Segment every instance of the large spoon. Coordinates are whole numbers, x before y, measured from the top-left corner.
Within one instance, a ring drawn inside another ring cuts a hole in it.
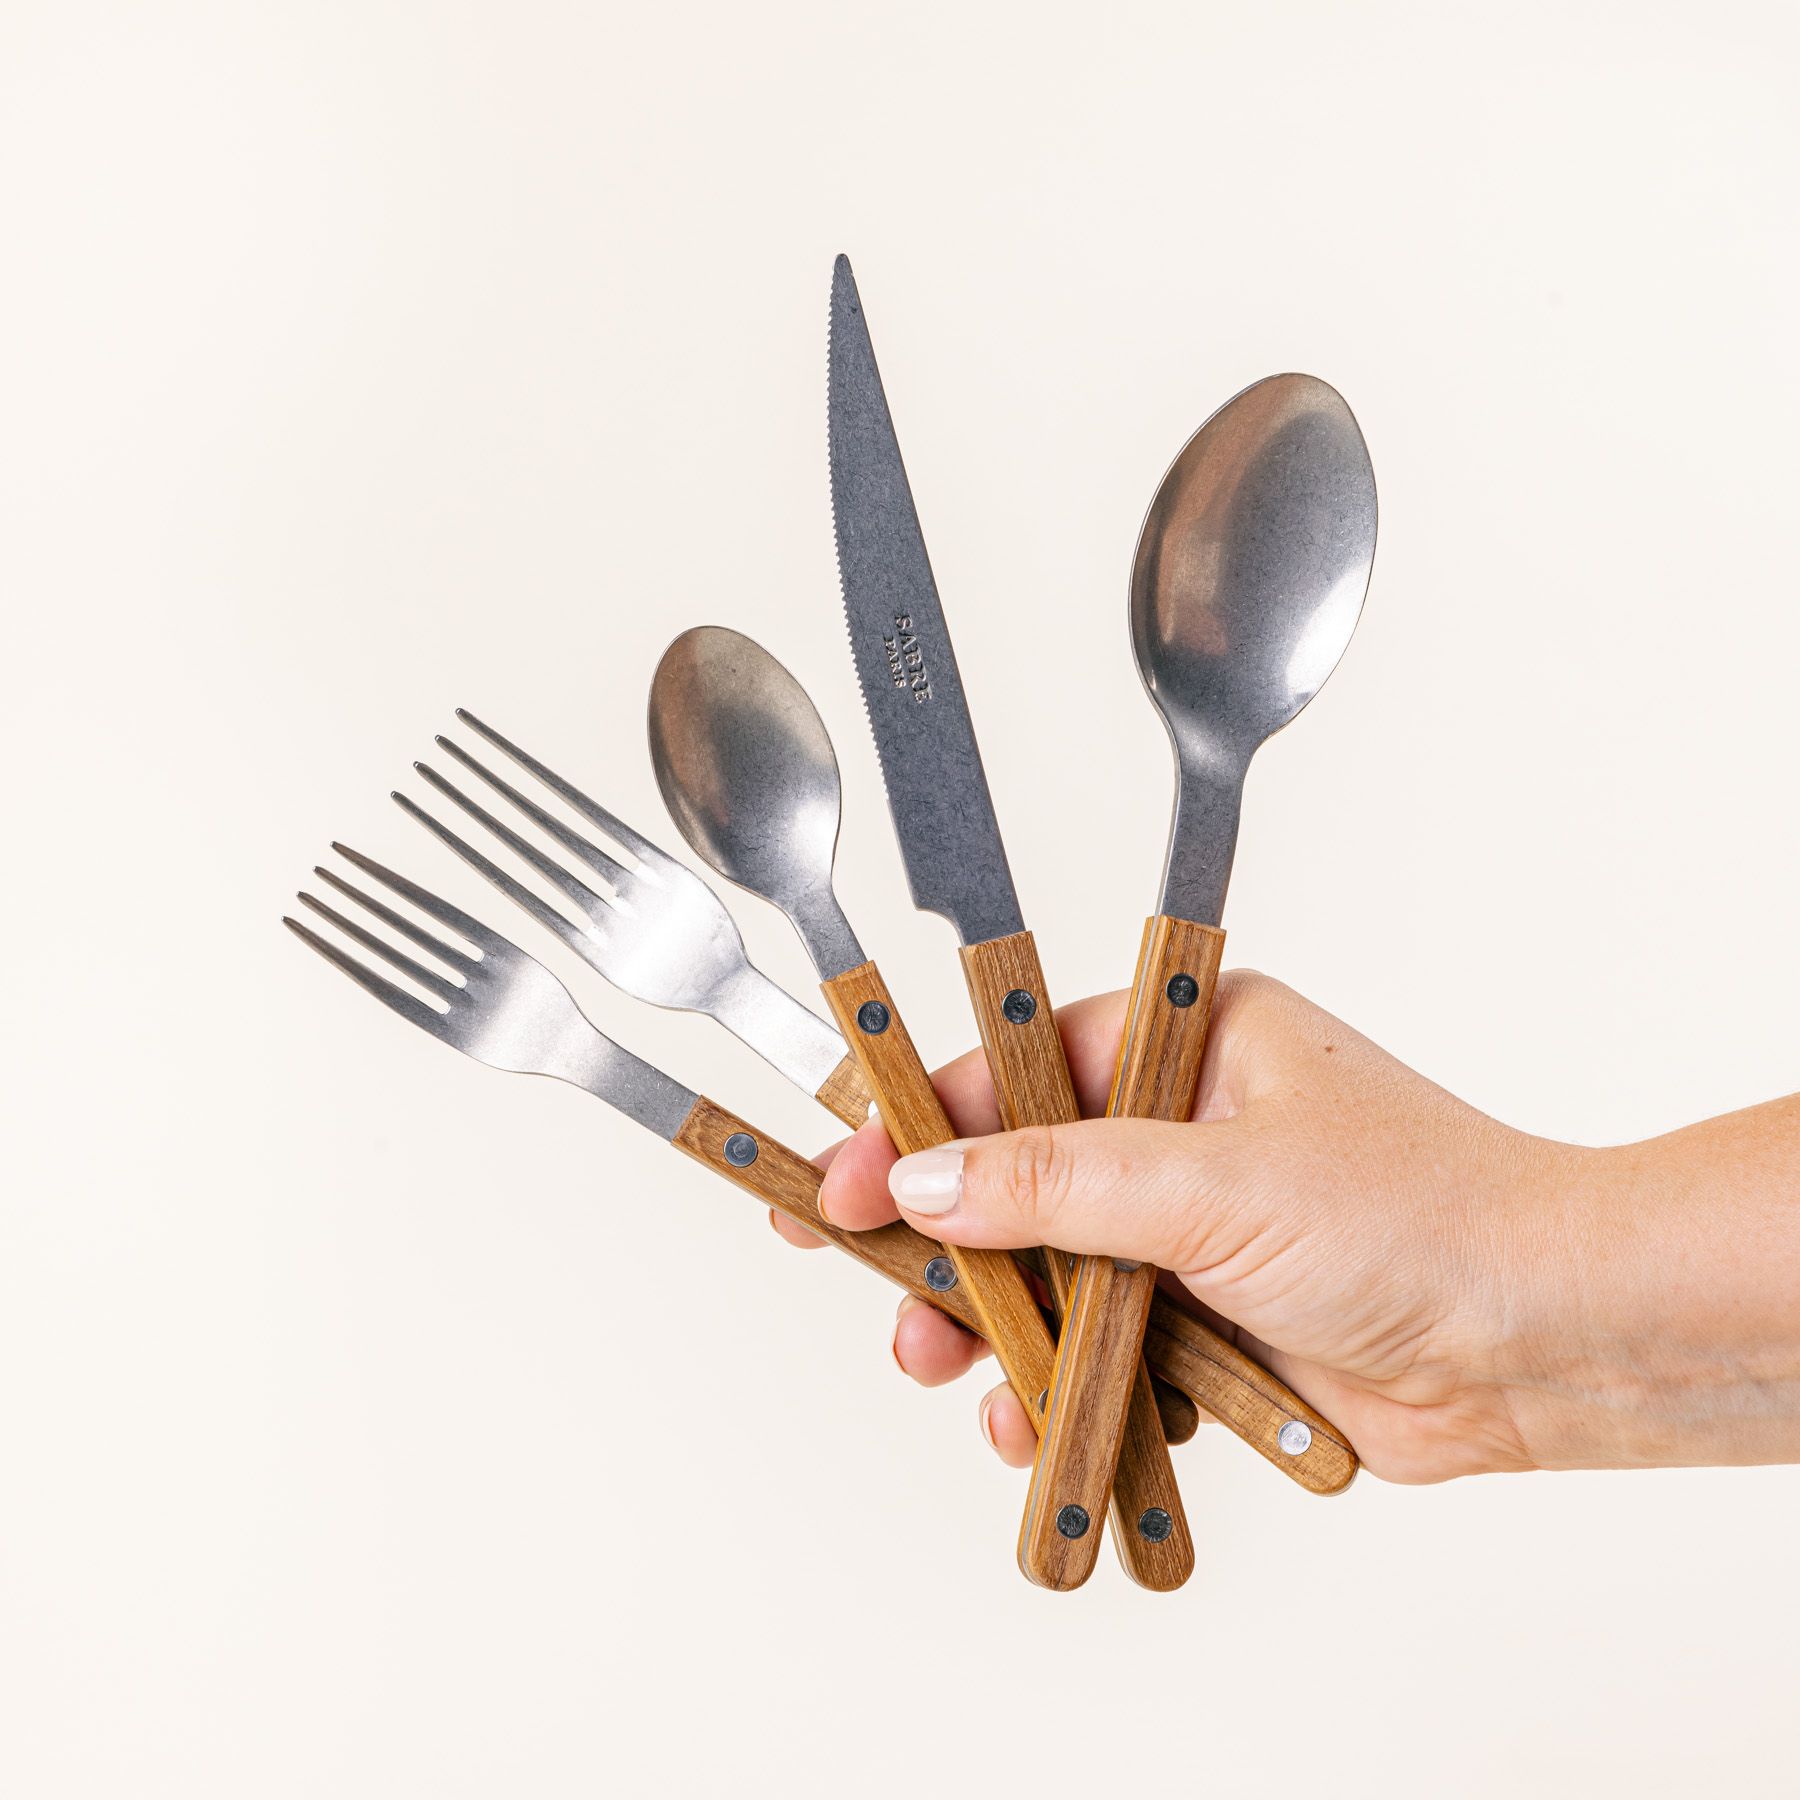
[[[877,968],[866,959],[834,895],[832,874],[841,803],[837,763],[825,728],[805,691],[784,667],[751,639],[722,627],[699,627],[683,633],[665,652],[653,680],[648,708],[652,761],[665,802],[687,842],[725,878],[775,904],[793,923],[812,959],[824,994],[878,1104],[883,1123],[902,1155],[950,1141],[955,1134]],[[946,1261],[934,1265],[944,1286],[961,1283],[1012,1386],[1035,1423],[1041,1417],[1054,1355],[1054,1343],[1023,1272],[1006,1252],[946,1247]]]
[[[1308,376],[1287,373],[1253,384],[1215,413],[1187,443],[1161,482],[1140,534],[1130,587],[1130,623],[1140,674],[1171,735],[1179,775],[1159,909],[1144,930],[1108,1114],[1176,1120],[1191,1118],[1212,997],[1225,941],[1220,922],[1235,847],[1244,777],[1256,749],[1300,712],[1336,666],[1355,628],[1369,583],[1376,538],[1376,491],[1367,448],[1352,412],[1332,386]],[[1155,1282],[1154,1268],[1084,1257],[1059,1344],[1055,1383],[1033,1475],[1027,1519],[1053,1520],[1071,1503],[1098,1517],[1107,1501]],[[1318,1418],[1297,1406],[1240,1432],[1278,1466],[1325,1458],[1341,1469],[1348,1446],[1323,1436]],[[1245,1379],[1271,1390],[1271,1378],[1235,1350]]]

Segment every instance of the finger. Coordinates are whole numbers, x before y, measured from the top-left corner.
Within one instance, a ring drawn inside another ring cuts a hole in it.
[[[1182,1274],[1208,1269],[1247,1243],[1257,1229],[1245,1202],[1246,1126],[1241,1118],[1206,1124],[1117,1119],[1035,1128],[942,1146],[898,1160],[889,1171],[889,1188],[906,1219],[926,1234],[961,1245],[1001,1248],[1043,1243],[1069,1251],[1149,1261]]]
[[[867,1230],[892,1222],[898,1215],[887,1181],[897,1154],[877,1115],[851,1138],[817,1160],[829,1171],[818,1198],[821,1212],[844,1229]],[[1058,1011],[1057,1018],[1083,1113],[1103,1113],[1122,1024],[1125,995],[1115,994],[1084,1000]],[[945,1066],[933,1076],[934,1086],[957,1134],[966,1137],[998,1132],[1000,1121],[985,1053],[977,1048]]]
[[[1031,1467],[1036,1455],[1037,1437],[1025,1409],[1009,1386],[1001,1385],[984,1396],[979,1408],[979,1422],[983,1435],[1008,1466],[1022,1469]]]
[[[898,1215],[886,1181],[897,1154],[880,1121],[874,1118],[835,1150],[817,1198],[821,1212],[835,1225],[849,1230],[865,1230],[891,1223]]]
[[[956,1380],[991,1352],[984,1341],[934,1309],[908,1296],[902,1300],[893,1333],[892,1354],[902,1371],[924,1387],[937,1387]]]
[[[769,1216],[770,1223],[776,1234],[789,1244],[800,1249],[816,1249],[825,1247],[826,1241],[800,1224],[771,1209]]]
[[[827,1241],[805,1227],[771,1208],[769,1217],[773,1231],[789,1244],[800,1249],[815,1249],[824,1247]],[[828,1147],[813,1159],[816,1166],[827,1171],[844,1146],[841,1141]]]

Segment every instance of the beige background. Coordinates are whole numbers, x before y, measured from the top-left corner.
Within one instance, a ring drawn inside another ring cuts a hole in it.
[[[672,840],[643,756],[644,683],[679,627],[717,620],[762,637],[812,688],[845,767],[842,890],[934,1058],[972,1037],[946,928],[909,910],[838,622],[823,462],[824,327],[831,255],[849,249],[861,275],[1026,907],[1062,996],[1122,982],[1153,892],[1169,791],[1164,747],[1126,654],[1122,588],[1139,516],[1169,455],[1215,403],[1274,369],[1325,374],[1359,411],[1383,489],[1382,548],[1363,630],[1324,697],[1255,767],[1231,908],[1234,959],[1274,970],[1482,1106],[1534,1130],[1612,1141],[1762,1098],[1799,1082],[1793,772],[1797,39],[1786,5],[748,7],[34,5],[0,8],[0,441],[8,662],[7,1166],[0,1241],[0,1791],[26,1797],[975,1792],[1062,1784],[1254,1796],[1791,1794],[1798,1471],[1538,1477],[1308,1501],[1218,1433],[1180,1456],[1202,1570],[1178,1599],[1142,1597],[1111,1566],[1074,1598],[1030,1591],[1010,1563],[1021,1488],[976,1439],[973,1390],[915,1392],[886,1362],[891,1297],[854,1269],[785,1253],[735,1194],[570,1091],[496,1077],[405,1031],[286,939],[275,918],[333,835],[478,896],[384,797],[465,703]],[[831,1125],[715,1027],[635,1007],[563,961],[599,1022],[803,1146]],[[751,947],[796,988],[808,975],[783,922],[744,901]]]

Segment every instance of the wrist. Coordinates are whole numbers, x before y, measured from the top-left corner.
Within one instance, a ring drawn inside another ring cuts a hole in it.
[[[1774,1245],[1741,1214],[1753,1184],[1733,1184],[1716,1146],[1691,1147],[1680,1135],[1606,1150],[1548,1144],[1518,1209],[1519,1234],[1496,1373],[1526,1454],[1538,1468],[1611,1468],[1776,1462],[1800,1459],[1800,1319],[1791,1231]]]

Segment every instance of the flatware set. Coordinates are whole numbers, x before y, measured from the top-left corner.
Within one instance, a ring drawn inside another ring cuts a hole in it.
[[[313,949],[401,1018],[490,1067],[554,1076],[595,1095],[736,1185],[987,1340],[1040,1437],[1016,1553],[1027,1578],[1055,1590],[1077,1587],[1093,1571],[1103,1518],[1127,1574],[1152,1590],[1178,1588],[1194,1569],[1195,1548],[1168,1451],[1201,1407],[1308,1492],[1339,1493],[1356,1473],[1355,1451],[1332,1424],[1156,1285],[1156,1270],[1107,1258],[947,1247],[901,1223],[853,1233],[819,1213],[817,1166],[604,1036],[550,969],[487,925],[395,871],[334,845],[369,888],[323,866],[314,872],[344,906],[302,893],[314,923],[283,921]],[[403,793],[393,798],[422,828],[615,988],[644,1003],[710,1015],[850,1127],[876,1116],[903,1155],[955,1136],[885,980],[856,937],[832,885],[842,797],[836,755],[812,700],[769,651],[736,631],[702,626],[678,635],[654,672],[647,715],[652,763],[667,808],[688,845],[718,874],[785,913],[814,962],[829,1022],[754,967],[729,911],[709,884],[569,781],[467,711],[455,717],[480,754],[446,735],[414,770],[461,827]],[[1169,469],[1146,518],[1131,575],[1129,619],[1139,670],[1177,753],[1177,792],[1159,907],[1144,928],[1108,1114],[1190,1118],[1224,940],[1219,926],[1245,773],[1255,749],[1306,706],[1342,655],[1359,616],[1374,556],[1376,501],[1368,454],[1351,412],[1325,382],[1290,374],[1256,383],[1209,419]],[[828,441],[832,510],[850,643],[914,904],[949,921],[1005,1129],[1073,1122],[1080,1114],[1041,965],[1014,889],[957,664],[853,274],[841,257],[833,276],[828,359]]]

